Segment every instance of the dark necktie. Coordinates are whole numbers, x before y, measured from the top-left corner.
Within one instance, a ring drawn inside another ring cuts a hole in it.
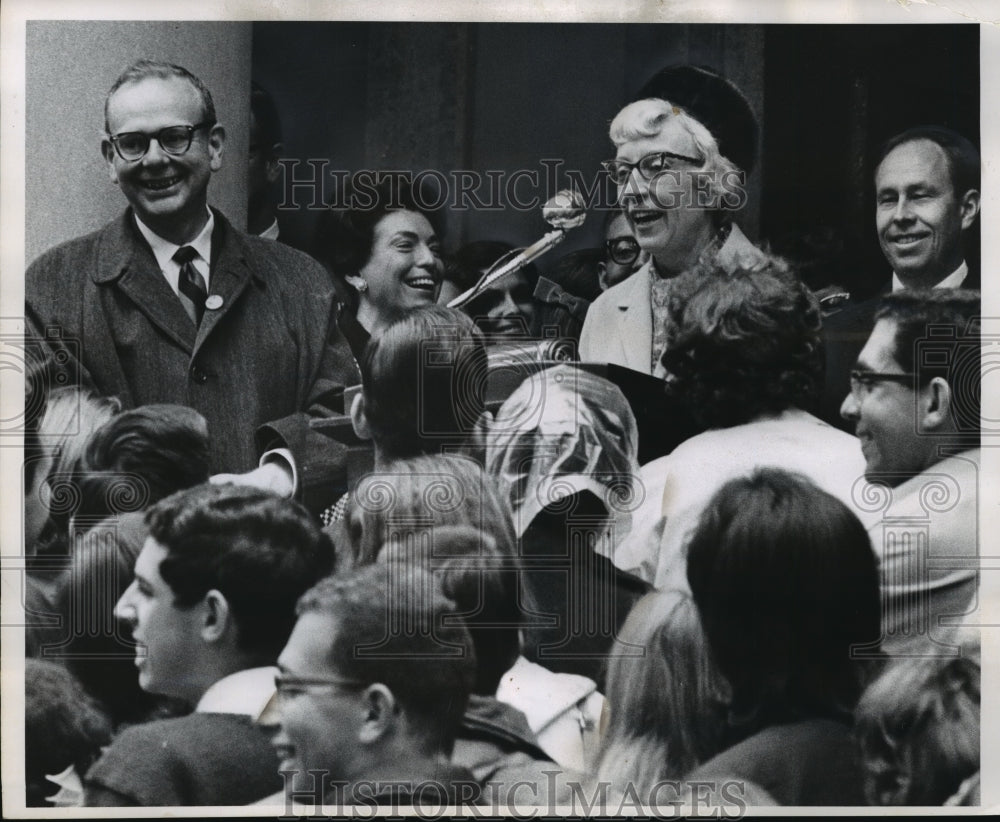
[[[199,255],[192,246],[183,246],[173,255],[173,259],[180,264],[178,287],[181,294],[189,300],[193,307],[195,324],[199,327],[204,313],[207,290],[203,276],[193,265],[192,260]]]

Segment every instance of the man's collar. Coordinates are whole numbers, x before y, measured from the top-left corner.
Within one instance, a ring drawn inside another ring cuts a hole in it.
[[[957,269],[949,275],[934,285],[933,288],[959,288],[965,280],[969,272],[967,263],[963,260]],[[897,273],[893,271],[892,284],[892,291],[895,292],[907,288],[900,279]]]
[[[166,270],[167,266],[180,246],[163,238],[146,225],[138,216],[134,215],[136,226],[151,248],[161,270]],[[192,246],[206,262],[210,263],[212,233],[215,225],[214,215],[211,209],[207,209],[208,219],[202,230],[194,240],[184,245]]]
[[[203,695],[194,710],[203,713],[222,713],[247,715],[256,721],[275,694],[275,679],[278,669],[274,667],[260,667],[238,671],[215,682]]]

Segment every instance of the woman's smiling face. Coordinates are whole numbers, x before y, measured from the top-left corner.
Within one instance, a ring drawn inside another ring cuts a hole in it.
[[[368,287],[360,296],[361,305],[367,303],[379,316],[388,319],[413,308],[434,303],[443,272],[439,240],[426,216],[414,211],[400,210],[387,213],[375,226],[371,255],[359,274]]]

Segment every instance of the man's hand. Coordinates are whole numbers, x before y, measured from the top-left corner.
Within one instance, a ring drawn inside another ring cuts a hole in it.
[[[291,471],[279,461],[270,461],[255,469],[241,474],[231,474],[227,473],[217,474],[210,478],[211,484],[233,484],[250,486],[273,492],[278,495],[287,498],[292,497],[294,490],[294,484]]]

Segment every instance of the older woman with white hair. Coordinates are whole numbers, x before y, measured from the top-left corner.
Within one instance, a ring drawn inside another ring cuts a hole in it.
[[[752,112],[739,90],[724,78],[694,67],[682,67],[678,76],[686,81],[661,83],[650,90],[665,96],[675,88],[687,104],[657,96],[638,100],[624,107],[611,123],[610,136],[617,149],[616,158],[603,164],[618,187],[619,203],[641,248],[650,254],[650,261],[632,276],[604,293],[591,305],[580,336],[580,356],[583,361],[615,363],[647,374],[662,375],[660,359],[665,349],[669,330],[668,305],[674,278],[700,265],[727,268],[753,268],[763,256],[732,221],[732,214],[745,203],[745,174],[719,150],[719,142],[698,116],[719,128],[718,110],[729,108],[740,122],[750,118],[749,132],[755,135]],[[712,79],[693,97],[686,84],[692,71]]]

